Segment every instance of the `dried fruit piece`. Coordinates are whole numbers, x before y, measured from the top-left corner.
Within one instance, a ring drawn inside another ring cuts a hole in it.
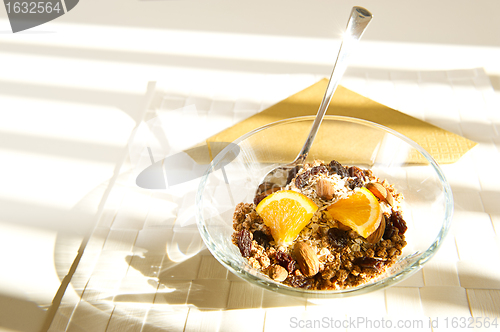
[[[379,259],[371,257],[361,257],[354,259],[353,263],[363,268],[369,268],[374,269],[378,271],[382,268],[384,264],[384,260]]]
[[[288,276],[288,273],[286,269],[280,265],[273,265],[269,270],[269,276],[274,280],[280,282],[284,281]]]
[[[364,175],[363,171],[359,168],[355,166],[352,166],[348,168],[348,172],[350,177],[353,177],[360,178],[360,179],[364,177]]]
[[[348,172],[345,167],[341,165],[338,161],[334,160],[332,160],[329,164],[329,174],[338,174],[341,178],[345,177],[349,175]]]
[[[328,170],[325,166],[322,165],[311,167],[310,174],[314,176],[318,174],[321,174],[328,175]]]
[[[354,190],[355,188],[359,188],[363,187],[363,181],[359,178],[355,177],[357,178],[349,179],[348,180],[348,185],[350,189]]]
[[[327,207],[326,211],[330,214],[333,219],[338,221],[343,224],[350,227],[360,235],[366,238],[374,232],[379,226],[383,215],[377,198],[367,189],[363,187],[358,190],[348,197],[337,201]]]
[[[336,228],[330,228],[328,231],[328,236],[330,240],[331,245],[337,248],[341,248],[347,245],[349,240],[349,236],[347,231]]]
[[[301,271],[304,276],[308,277],[316,275],[319,271],[320,263],[316,253],[314,249],[305,242],[297,242],[294,246],[294,254]]]
[[[393,225],[393,224],[390,217],[386,218],[387,217],[384,217],[386,224],[385,230],[383,235],[383,239],[391,239],[393,235],[400,231]]]
[[[407,228],[406,222],[405,221],[402,216],[401,212],[396,210],[396,211],[393,210],[390,218],[392,223],[398,230],[400,235],[404,234],[406,232]]]
[[[297,176],[295,180],[295,186],[300,189],[307,185],[308,181],[309,181],[310,171],[306,171]]]
[[[299,287],[301,288],[307,286],[307,278],[302,275],[290,275],[288,279],[287,280],[289,284],[293,287]]]
[[[249,231],[245,229],[243,229],[238,233],[237,237],[237,241],[238,247],[242,256],[245,257],[249,257],[251,253],[252,245],[252,241],[251,236]]]
[[[290,190],[281,190],[268,196],[259,203],[256,208],[257,212],[263,220],[264,224],[270,228],[273,239],[279,244],[286,244],[292,242],[297,236],[303,228],[307,225],[318,208],[314,202],[306,196],[298,192]]]
[[[270,243],[269,245],[270,240],[267,234],[266,235],[263,231],[257,230],[254,232],[253,233],[253,240],[255,240],[258,244],[267,249],[268,247],[269,249]]]
[[[277,251],[275,255],[275,258],[278,264],[283,267],[290,273],[294,271],[295,269],[295,260],[293,260],[291,256],[287,253],[282,251]]]

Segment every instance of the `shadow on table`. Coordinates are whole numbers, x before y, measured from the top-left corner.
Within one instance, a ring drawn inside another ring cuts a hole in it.
[[[211,256],[206,249],[196,255],[182,262],[174,262],[165,257],[160,271],[157,278],[150,278],[149,282],[152,287],[158,287],[154,299],[154,304],[183,305],[190,305],[207,310],[264,308],[304,306],[308,303],[306,299],[287,296],[275,293],[250,284],[229,272]],[[452,286],[439,286],[442,293],[437,296],[433,296],[431,300],[445,306],[458,306],[450,292],[456,292],[459,285]],[[480,273],[472,275],[470,271],[461,271],[459,278],[465,280],[475,279],[477,284],[490,285],[500,285],[500,280],[495,280]],[[359,306],[359,297],[354,297],[325,300],[321,300],[317,304],[324,304],[326,300],[329,306],[342,311],[345,306],[350,304]],[[141,264],[133,264],[138,256],[131,256],[127,258],[131,263],[131,268],[143,268],[139,271],[145,275],[151,275],[152,271],[144,262],[149,260],[147,253],[141,260]],[[427,266],[424,272],[431,273],[443,280],[448,280],[458,277],[449,271],[434,270],[432,266]],[[114,302],[125,300],[129,302],[135,299],[140,302],[141,294],[120,294],[115,297]],[[360,296],[372,296],[372,300],[384,302],[385,295],[384,290]],[[411,280],[405,283],[405,287],[423,287],[418,283],[412,284]]]
[[[500,75],[488,75],[492,86],[493,88],[496,92],[500,92]]]
[[[39,331],[39,321],[43,321],[47,312],[35,303],[22,299],[0,294],[0,330],[7,329],[8,331],[31,332]],[[26,317],[30,317],[30,319],[26,319]]]
[[[456,272],[449,270],[450,271],[437,270],[428,267],[424,268],[424,279],[427,272],[434,274],[433,282],[436,282],[436,274],[438,274],[438,283],[424,286],[420,290],[420,295],[424,311],[424,315],[431,317],[444,317],[453,311],[457,316],[490,317],[499,317],[496,304],[500,299],[500,276],[485,275],[482,271],[487,271],[490,267],[491,262],[474,262],[475,269],[459,267]],[[458,284],[453,285],[443,284],[443,281],[457,279]]]
[[[166,254],[156,279],[149,277],[148,282],[152,287],[156,287],[156,293],[154,297],[154,304],[183,305],[191,305],[201,309],[232,309],[286,307],[291,306],[305,306],[306,299],[286,296],[275,293],[250,284],[230,272],[211,256],[206,249],[181,262],[171,261]],[[128,256],[127,260],[132,268],[139,270],[145,276],[151,276],[155,271],[154,263],[156,255],[148,255],[147,253],[143,256]],[[115,302],[140,300],[144,294],[119,294],[114,297]]]
[[[112,326],[125,326],[139,329],[142,325],[142,331],[160,331],[183,330],[192,307],[203,316],[203,312],[209,313],[222,310],[243,309],[267,309],[281,307],[288,307],[292,310],[304,311],[305,306],[320,305],[319,311],[327,306],[329,313],[351,316],[378,315],[384,316],[386,311],[386,292],[383,290],[355,297],[327,300],[316,303],[307,302],[303,299],[290,297],[263,290],[231,275],[224,279],[200,279],[207,264],[201,261],[210,261],[211,257],[205,250],[182,262],[171,264],[167,261],[168,267],[163,267],[157,278],[149,278],[153,290],[149,294],[139,293],[117,294],[111,302],[90,303],[85,301],[79,303],[80,310],[71,319],[73,331],[86,331],[85,327],[106,325],[109,320]],[[442,308],[467,316],[469,312],[467,300],[471,292],[489,291],[473,289],[460,291],[460,286],[423,286],[419,280],[412,282],[410,277],[405,284],[404,288],[414,288],[416,292],[397,292],[398,285],[391,288],[402,303],[410,303],[415,300],[412,296],[419,293],[418,289],[428,288],[423,298],[424,312],[433,308]],[[157,268],[147,268],[148,262],[155,262],[157,258],[147,253],[134,263],[138,256],[130,256],[126,259],[131,262],[131,268],[142,267],[145,277],[154,274]],[[489,317],[495,317],[499,314],[491,310],[496,305],[492,303],[485,309],[484,302],[469,300],[472,314],[480,313]],[[460,277],[473,278],[488,286],[499,281],[481,275],[479,271],[475,273],[467,272]],[[442,280],[450,280],[457,275],[449,271],[441,271],[429,266],[425,268],[428,273],[441,274]],[[186,271],[196,275],[197,279],[179,278]],[[154,305],[144,300],[151,295],[155,296]],[[226,270],[220,265],[221,271],[216,267],[212,272],[218,273]],[[439,317],[441,312],[437,311],[428,316]],[[259,316],[255,319],[266,319]],[[373,305],[381,305],[374,309]],[[72,312],[68,311],[68,319]],[[432,294],[435,289],[438,294]]]
[[[252,285],[231,274],[205,249],[195,255],[180,262],[174,262],[166,256],[159,259],[158,254],[146,252],[142,254],[128,255],[126,259],[131,268],[140,273],[138,281],[148,283],[150,291],[123,291],[102,301],[94,302],[80,301],[78,315],[71,318],[73,326],[88,326],[88,319],[107,321],[112,314],[112,324],[131,324],[135,326],[144,326],[142,331],[158,331],[170,327],[174,330],[182,330],[191,309],[207,313],[224,310],[286,308],[293,310],[304,311],[306,307],[318,305],[319,311],[327,306],[329,312],[344,315],[360,316],[369,314],[382,316],[386,314],[386,291],[382,290],[354,297],[316,301],[282,295]],[[422,276],[433,274],[433,283],[445,280],[457,280],[453,285],[425,285],[421,275],[417,274],[407,279],[404,284],[391,287],[392,296],[399,296],[402,304],[421,300],[424,315],[439,317],[443,313],[433,309],[454,310],[459,314],[467,316],[479,313],[493,317],[498,314],[490,309],[495,307],[494,303],[489,304],[485,310],[483,300],[473,300],[488,295],[491,287],[500,293],[500,280],[471,269],[459,270],[459,280],[456,272],[427,265]],[[465,284],[459,285],[462,280],[473,280],[479,285],[488,285],[489,289],[465,289]],[[414,292],[403,291],[398,293],[398,288],[415,288]]]

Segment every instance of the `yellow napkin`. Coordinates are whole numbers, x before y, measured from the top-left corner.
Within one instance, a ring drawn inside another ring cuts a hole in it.
[[[460,136],[390,108],[358,94],[339,85],[327,110],[327,115],[340,115],[368,120],[388,127],[408,137],[427,150],[438,163],[453,163],[474,146],[476,143]],[[231,142],[246,133],[267,124],[280,120],[299,116],[316,115],[328,83],[328,79],[324,79],[291,96],[261,112],[207,139],[208,146],[213,142]],[[302,146],[304,138],[291,135],[285,138],[290,141],[290,161],[294,159]],[[356,157],[347,156],[339,159],[355,161]],[[325,160],[332,157],[325,152]],[[366,144],[370,144],[370,138],[366,138]],[[412,160],[417,163],[422,160]]]

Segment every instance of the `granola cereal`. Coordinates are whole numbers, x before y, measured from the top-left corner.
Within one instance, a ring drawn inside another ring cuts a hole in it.
[[[329,163],[317,160],[303,166],[284,189],[298,191],[312,200],[319,207],[310,222],[304,227],[293,242],[289,244],[278,244],[273,238],[270,230],[256,211],[256,205],[265,197],[260,197],[253,203],[238,203],[233,216],[233,232],[232,240],[252,267],[261,271],[276,281],[294,287],[315,290],[335,290],[358,286],[383,274],[386,269],[395,263],[406,243],[404,234],[407,228],[401,209],[402,195],[396,192],[393,186],[373,175],[372,171],[354,166],[347,167],[334,160]],[[379,201],[383,216],[383,220],[372,236],[365,238],[352,229],[333,219],[326,210],[329,205],[340,199],[346,198],[361,187],[370,190]]]

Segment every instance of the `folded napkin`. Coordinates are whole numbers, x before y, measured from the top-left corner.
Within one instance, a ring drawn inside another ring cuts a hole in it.
[[[455,162],[464,154],[473,147],[476,143],[460,136],[425,122],[402,113],[349,90],[339,85],[327,110],[327,115],[336,115],[347,116],[371,121],[388,127],[408,137],[427,150],[437,162],[442,164]],[[267,124],[280,120],[299,116],[316,115],[328,83],[328,79],[324,79],[249,118],[207,139],[208,146],[214,142],[231,142],[246,133]],[[283,139],[289,140],[290,154],[290,161],[296,157],[305,139],[292,134]],[[367,136],[365,144],[373,144],[370,140]],[[325,160],[332,157],[325,151]],[[418,158],[409,162],[419,162]],[[212,151],[211,155],[216,155],[216,151]],[[347,158],[353,161],[355,158]]]

